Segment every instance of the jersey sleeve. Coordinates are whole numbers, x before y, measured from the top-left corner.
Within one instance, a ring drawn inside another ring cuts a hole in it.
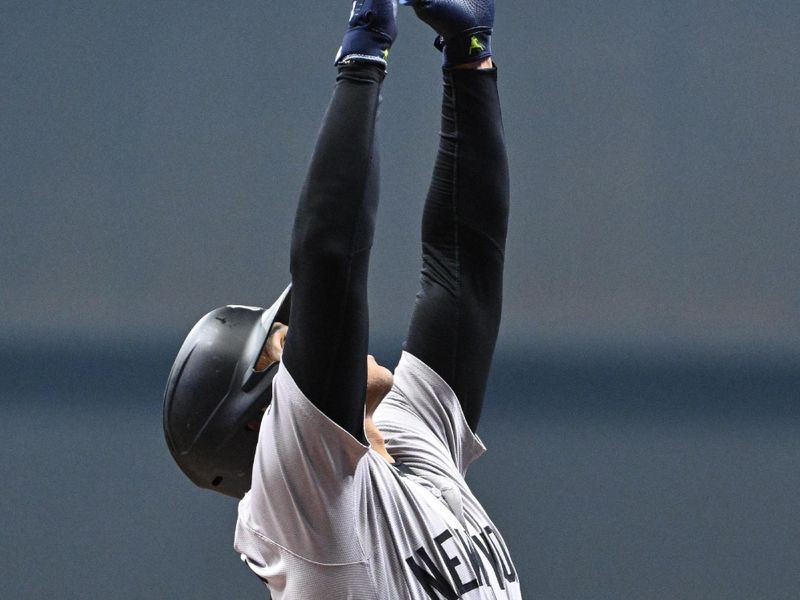
[[[251,489],[240,502],[235,547],[251,565],[262,565],[272,561],[275,547],[282,548],[306,560],[321,564],[338,564],[355,563],[364,560],[364,553],[355,534],[355,480],[362,459],[369,449],[317,409],[302,393],[283,363],[273,382],[273,399],[262,420],[253,469]]]
[[[453,390],[436,372],[419,359],[407,352],[403,353],[394,374],[394,385],[391,391],[378,407],[374,416],[375,423],[384,436],[388,452],[398,461],[410,466],[415,472],[452,479],[463,479],[470,464],[486,450],[482,442],[470,428],[466,421],[460,404]]]

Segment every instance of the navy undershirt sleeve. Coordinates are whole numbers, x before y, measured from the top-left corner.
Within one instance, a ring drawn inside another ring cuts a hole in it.
[[[381,85],[385,75],[381,67],[367,64],[352,64],[340,67],[335,88],[320,131],[305,183],[300,196],[292,236],[290,259],[292,283],[292,305],[288,332],[282,360],[305,396],[332,420],[363,442],[363,425],[366,388],[368,333],[367,278],[369,254],[372,245],[378,198],[378,157],[375,130]]]
[[[422,219],[422,257],[421,282],[404,348],[436,371],[455,391],[470,427],[477,430],[501,316],[504,255],[509,213],[509,175],[495,69],[481,70],[445,70],[440,145]]]

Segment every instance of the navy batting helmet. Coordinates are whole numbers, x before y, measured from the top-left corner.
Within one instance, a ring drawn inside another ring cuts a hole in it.
[[[259,372],[254,368],[274,322],[288,323],[291,284],[289,285],[269,309],[239,306],[227,306],[216,309],[204,316],[191,330],[179,351],[169,375],[164,397],[164,432],[172,456],[186,475],[198,486],[240,498],[250,489],[252,467],[259,433],[247,427],[248,423],[258,419],[272,398],[272,380],[277,371],[277,363]]]

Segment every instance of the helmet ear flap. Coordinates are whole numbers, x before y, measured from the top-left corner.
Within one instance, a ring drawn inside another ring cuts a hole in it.
[[[277,371],[279,363],[273,363],[265,369],[259,371],[254,368],[252,368],[246,373],[244,381],[242,385],[242,391],[249,392],[254,388],[269,374],[271,379]]]

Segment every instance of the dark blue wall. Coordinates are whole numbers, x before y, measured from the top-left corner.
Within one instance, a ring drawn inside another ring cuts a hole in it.
[[[472,468],[469,479],[510,545],[527,598],[589,600],[629,598],[719,600],[790,599],[800,590],[800,528],[796,500],[800,492],[800,411],[797,400],[800,372],[797,364],[730,357],[719,362],[691,356],[681,360],[652,356],[541,353],[529,348],[527,352],[499,352],[480,433],[490,450]],[[10,369],[4,376],[1,439],[5,440],[0,518],[2,538],[0,597],[17,599],[64,598],[260,598],[260,586],[232,549],[236,501],[193,487],[172,462],[161,431],[161,391],[176,345],[170,343],[141,347],[52,345],[44,357],[38,349],[2,351],[0,357]],[[398,354],[391,345],[373,349],[388,364]]]

